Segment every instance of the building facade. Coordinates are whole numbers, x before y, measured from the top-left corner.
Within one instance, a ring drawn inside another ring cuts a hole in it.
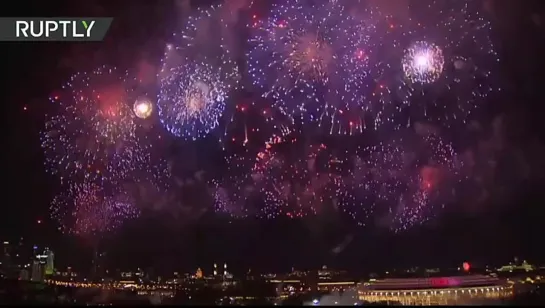
[[[408,305],[465,305],[495,303],[511,298],[513,294],[512,287],[508,285],[503,281],[497,278],[481,275],[474,275],[472,276],[440,277],[436,278],[399,278],[379,280],[372,280],[366,283],[361,284],[358,288],[358,296],[361,301]]]

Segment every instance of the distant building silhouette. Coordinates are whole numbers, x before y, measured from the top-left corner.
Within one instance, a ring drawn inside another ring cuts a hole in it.
[[[31,281],[38,282],[39,282],[43,281],[44,277],[44,264],[43,264],[38,260],[34,260],[32,264],[32,270],[31,277]]]

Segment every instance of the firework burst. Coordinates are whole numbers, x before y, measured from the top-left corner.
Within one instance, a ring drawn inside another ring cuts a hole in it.
[[[243,154],[228,158],[228,169],[221,181],[213,181],[216,203],[216,211],[236,217],[256,217],[269,219],[279,217],[301,218],[310,215],[318,215],[328,209],[332,209],[339,214],[353,219],[360,227],[373,222],[385,226],[396,232],[402,231],[423,223],[436,216],[452,199],[456,183],[462,179],[460,163],[452,146],[437,135],[418,135],[412,132],[403,137],[394,138],[389,141],[354,149],[343,149],[309,141],[306,137],[299,138],[296,134],[272,135],[252,159],[252,152],[248,150]]]
[[[271,218],[282,216],[293,218],[317,214],[325,203],[327,197],[326,192],[329,181],[329,174],[317,169],[317,159],[325,147],[324,145],[312,145],[304,146],[302,155],[291,153],[285,149],[279,151],[275,148],[290,144],[297,144],[296,140],[290,138],[286,139],[279,136],[273,138],[263,151],[258,154],[257,162],[252,171],[252,176],[263,197],[263,207],[258,215],[262,217]],[[302,150],[298,147],[295,151]]]
[[[456,161],[456,154],[451,145],[439,137],[434,135],[422,136],[408,136],[404,138],[396,138],[386,143],[382,142],[369,148],[365,159],[356,165],[351,176],[365,179],[361,192],[368,202],[366,209],[374,212],[395,231],[402,231],[431,219],[445,206],[452,196],[453,188],[453,181],[459,180],[459,167]]]
[[[376,20],[376,30],[373,34],[367,47],[370,65],[370,73],[373,77],[375,86],[368,102],[368,116],[373,118],[374,129],[386,124],[388,128],[400,129],[417,121],[429,122],[448,127],[466,123],[474,110],[486,101],[489,95],[500,90],[494,73],[497,69],[498,57],[491,40],[491,24],[485,17],[479,4],[472,1],[460,1],[456,2],[431,0],[425,1],[406,21],[396,21],[390,16],[383,16],[381,20],[376,18],[379,14],[375,11],[368,17]],[[429,18],[433,15],[438,18]]]
[[[402,61],[403,70],[407,79],[414,83],[432,83],[439,79],[443,72],[444,62],[443,54],[441,49],[435,45],[424,42],[416,42],[407,49]]]
[[[129,104],[132,93],[130,83],[133,79],[129,78],[126,72],[121,72],[113,68],[104,66],[90,73],[79,73],[74,75],[58,94],[53,95],[50,100],[57,110],[55,114],[48,116],[44,129],[41,135],[42,145],[46,157],[45,166],[50,173],[59,175],[63,182],[83,179],[100,182],[107,181],[114,183],[127,178],[129,174],[149,162],[149,154],[145,146],[138,141],[136,131],[135,116]]]
[[[232,108],[233,110],[228,111],[229,116],[224,117],[223,135],[218,138],[224,150],[233,146],[239,146],[254,148],[261,148],[264,142],[272,135],[285,135],[296,130],[294,119],[284,114],[268,104],[261,102],[256,103],[256,101],[242,100]]]
[[[224,178],[217,180],[212,180],[211,185],[213,190],[214,204],[214,208],[217,213],[226,214],[233,218],[245,218],[252,215],[252,210],[250,201],[255,194],[255,187],[249,172],[253,163],[252,156],[247,153],[240,155],[232,155],[226,157],[227,172],[224,173]]]
[[[368,37],[364,33],[366,28],[345,14],[342,6],[325,2],[312,6],[299,1],[288,1],[279,5],[274,5],[270,18],[262,21],[254,21],[252,44],[248,57],[250,74],[255,86],[263,91],[263,96],[271,99],[278,108],[287,114],[300,116],[306,121],[319,121],[329,125],[330,121],[324,121],[339,111],[360,110],[363,99],[358,93],[359,89],[366,87],[367,63],[364,53],[360,48]],[[332,129],[331,133],[346,133],[346,129]],[[332,121],[334,126],[341,118]]]
[[[161,92],[158,104],[161,122],[169,132],[176,136],[191,139],[196,139],[206,135],[219,125],[219,121],[225,109],[225,102],[231,88],[229,84],[223,81],[221,70],[206,63],[197,63],[187,62],[183,65],[170,69],[169,76],[161,80]],[[236,74],[236,70],[227,74]]]
[[[80,185],[72,185],[68,191],[54,198],[51,205],[51,211],[52,217],[60,223],[60,230],[66,233],[87,238],[100,237],[121,227],[126,220],[136,218],[140,213],[129,196],[123,193],[108,194],[101,188],[94,184],[85,183]]]
[[[152,115],[153,109],[153,104],[149,99],[144,97],[139,97],[135,102],[133,108],[134,113],[137,117],[141,119],[145,119]]]
[[[219,7],[213,7],[207,10],[200,9],[186,21],[185,27],[180,32],[173,35],[173,43],[167,45],[160,74],[160,91],[158,103],[159,114],[161,121],[167,130],[175,136],[187,139],[195,139],[205,136],[219,125],[219,120],[223,115],[227,99],[232,89],[237,87],[239,76],[237,66],[230,58],[228,50],[224,48],[223,37],[214,38],[220,31],[217,27],[221,27],[221,20],[216,24],[216,18],[220,13]]]

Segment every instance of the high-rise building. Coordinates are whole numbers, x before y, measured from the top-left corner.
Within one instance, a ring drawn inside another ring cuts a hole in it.
[[[6,264],[10,263],[11,259],[11,247],[10,242],[6,241],[3,242],[2,251],[2,257],[1,261],[3,266],[1,267],[5,267],[6,265]]]
[[[0,261],[1,263],[0,272],[2,272],[4,276],[9,277],[13,276],[12,275],[13,263],[12,255],[13,251],[12,246],[9,241],[4,241],[3,244],[2,251],[2,255]]]
[[[93,279],[99,279],[104,278],[105,272],[105,263],[106,253],[104,252],[100,252],[97,250],[94,255],[92,273]]]
[[[36,254],[32,263],[31,274],[31,280],[34,281],[41,281],[45,278],[47,266],[48,266],[49,256],[51,251],[46,246],[43,253],[41,254]]]
[[[34,260],[32,264],[32,267],[31,280],[37,282],[43,281],[44,275],[43,277],[44,271],[43,272],[44,264],[39,260]]]
[[[22,267],[30,261],[27,251],[25,249],[24,240],[25,239],[21,237],[18,241],[12,242],[11,249],[11,261],[14,271],[14,272],[18,272]]]
[[[52,275],[54,272],[54,255],[53,251],[48,248],[45,249],[44,254],[46,257],[45,271],[45,275]]]
[[[26,281],[30,279],[30,275],[28,270],[26,269],[22,269],[19,274],[19,280],[21,280]]]

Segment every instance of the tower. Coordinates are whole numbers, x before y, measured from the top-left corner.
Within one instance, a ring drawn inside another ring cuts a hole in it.
[[[38,282],[43,280],[43,265],[38,259],[33,261],[32,265],[31,280],[34,281]]]
[[[11,247],[10,243],[6,241],[3,246],[2,253],[2,265],[6,265],[11,263]]]
[[[52,251],[47,248],[44,254],[46,257],[45,275],[52,275],[54,272],[54,255],[53,251]]]
[[[34,245],[33,247],[32,254],[31,258],[34,259],[35,259],[38,254],[38,246]]]
[[[105,264],[106,252],[100,252],[97,250],[95,250],[92,262],[92,273],[93,279],[99,279],[104,278],[105,272]]]
[[[11,256],[12,252],[10,243],[8,241],[4,241],[3,244],[3,248],[1,261],[2,269],[1,267],[2,273],[3,271],[6,276],[8,274],[11,266],[12,261]]]

